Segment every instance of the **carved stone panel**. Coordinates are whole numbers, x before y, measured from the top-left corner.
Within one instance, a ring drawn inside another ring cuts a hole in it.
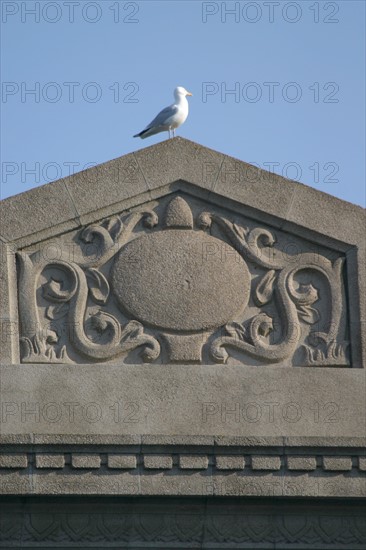
[[[21,250],[18,254],[18,285],[22,362],[47,363],[122,361],[127,363],[156,362],[226,363],[230,364],[346,367],[350,365],[348,346],[348,327],[344,265],[345,259],[340,253],[273,228],[261,222],[179,192],[42,243],[35,247]]]

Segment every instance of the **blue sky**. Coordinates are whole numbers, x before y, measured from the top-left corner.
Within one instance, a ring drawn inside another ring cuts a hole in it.
[[[159,110],[172,102],[174,86],[182,85],[192,92],[189,117],[177,134],[206,146],[279,173],[356,204],[365,205],[365,2],[361,1],[236,2],[164,1],[34,1],[20,2],[2,0],[2,160],[1,199],[9,196],[166,139],[166,132],[142,141],[131,136],[144,128]]]

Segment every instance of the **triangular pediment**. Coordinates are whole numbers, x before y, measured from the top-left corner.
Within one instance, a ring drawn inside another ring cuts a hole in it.
[[[3,201],[3,241],[11,241],[17,254],[18,301],[20,324],[20,356],[24,362],[89,362],[96,361],[229,363],[325,366],[348,366],[359,357],[358,344],[350,351],[350,324],[354,324],[358,313],[352,306],[358,298],[355,289],[349,286],[350,275],[356,271],[362,209],[286,179],[180,138],[175,138]],[[15,227],[9,221],[15,214],[19,220]]]
[[[301,227],[303,231],[309,230],[343,243],[358,245],[364,229],[364,209],[314,189],[187,140],[177,137],[123,156],[62,179],[31,190],[0,202],[1,228],[1,240],[23,244],[40,241],[42,237],[52,236],[64,231],[108,216],[160,195],[166,194],[176,182],[183,181],[195,186],[206,197],[215,196],[215,200],[220,201],[220,197],[231,200],[272,219],[274,224],[288,224]]]

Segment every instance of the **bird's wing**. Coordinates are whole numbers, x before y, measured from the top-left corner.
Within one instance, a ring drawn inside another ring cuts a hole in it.
[[[178,106],[174,104],[170,106],[165,108],[161,111],[159,113],[146,127],[145,129],[148,129],[157,126],[161,126],[166,124],[168,120],[178,112]]]

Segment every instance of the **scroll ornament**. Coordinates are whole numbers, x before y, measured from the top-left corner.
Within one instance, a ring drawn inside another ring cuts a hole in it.
[[[146,211],[132,215],[124,226],[119,217],[113,218],[105,224],[88,226],[80,233],[80,240],[84,243],[90,243],[96,239],[101,252],[94,264],[87,263],[83,265],[61,260],[48,262],[39,251],[31,257],[21,251],[18,255],[20,263],[19,294],[21,327],[35,327],[32,335],[20,338],[23,349],[23,362],[48,363],[64,363],[69,361],[65,344],[57,354],[54,347],[58,340],[57,332],[41,328],[36,298],[36,294],[40,276],[45,269],[51,269],[54,274],[42,287],[43,298],[50,303],[46,311],[46,316],[50,321],[67,315],[68,325],[72,332],[71,342],[76,351],[84,357],[93,361],[103,361],[118,357],[136,348],[141,348],[143,360],[147,362],[154,361],[160,355],[160,344],[155,338],[144,333],[144,328],[138,321],[132,320],[122,326],[115,316],[100,307],[97,312],[90,316],[86,322],[102,335],[107,335],[107,342],[96,343],[85,333],[87,299],[102,307],[107,304],[110,293],[110,285],[100,269],[116,252],[128,239],[137,223],[142,219],[146,227],[152,227],[158,222],[154,212]]]
[[[341,256],[334,261],[305,252],[298,255],[296,265],[276,255],[274,232],[260,227],[249,229],[213,212],[200,212],[195,221],[189,203],[178,195],[167,204],[161,223],[155,210],[145,209],[131,213],[122,219],[118,216],[82,229],[75,240],[80,245],[93,243],[98,246],[98,257],[76,261],[46,260],[40,251],[31,254],[19,252],[19,292],[20,318],[23,335],[21,339],[23,362],[42,363],[71,363],[68,350],[89,360],[101,362],[127,356],[132,350],[139,350],[143,361],[202,362],[203,353],[215,363],[225,363],[233,352],[243,357],[249,356],[262,363],[279,363],[292,357],[300,346],[304,352],[301,364],[311,366],[349,366],[344,329],[341,319],[344,314],[342,270],[344,260]],[[300,283],[298,276],[304,271],[320,276],[328,289],[329,330],[309,332],[304,343],[302,339],[302,327],[318,323],[320,316],[317,306],[320,291],[311,283]],[[223,245],[228,249],[227,261],[202,262],[202,251],[206,247],[216,248]],[[60,319],[64,319],[72,334],[62,338],[55,327]],[[249,305],[258,312],[249,318],[246,314]],[[42,316],[50,322],[45,329],[40,329]],[[281,323],[275,340],[271,336],[275,331],[275,323]],[[253,269],[259,269],[261,276],[253,277]],[[116,316],[116,307],[122,317]]]

